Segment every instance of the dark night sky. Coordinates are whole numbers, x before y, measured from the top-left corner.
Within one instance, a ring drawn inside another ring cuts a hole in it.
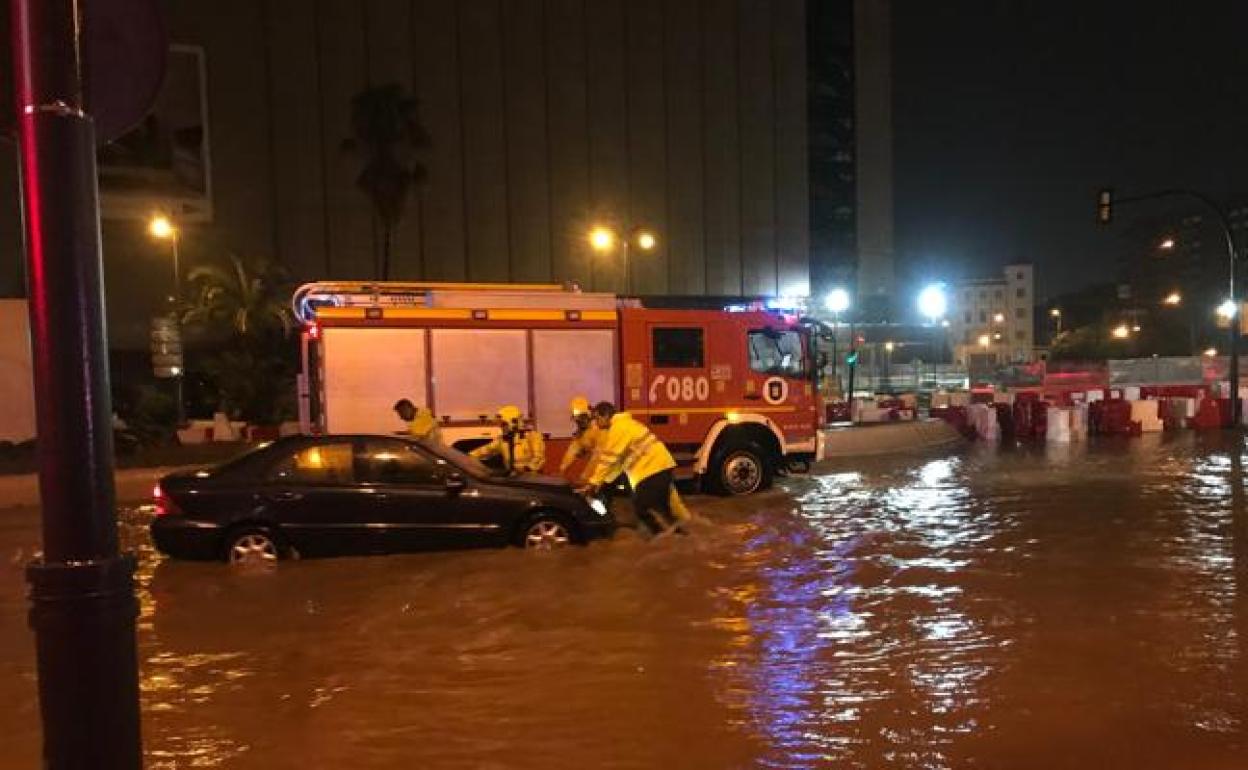
[[[994,274],[998,265],[1015,259],[1036,264],[1039,297],[1114,278],[1119,236],[1093,224],[1095,189],[1112,184],[1120,196],[1163,187],[1190,187],[1218,197],[1248,192],[1248,2],[1127,2],[1117,0],[898,0],[894,4],[896,214],[900,279],[910,285],[922,278]],[[1120,228],[1140,208],[1116,211]]]

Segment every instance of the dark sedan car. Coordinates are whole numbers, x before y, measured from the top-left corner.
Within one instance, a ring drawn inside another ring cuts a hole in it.
[[[602,503],[586,501],[561,479],[531,476],[507,479],[457,450],[400,437],[360,436],[289,437],[267,444],[213,469],[173,474],[162,479],[155,490],[157,514],[150,528],[157,550],[175,557],[236,561],[273,560],[294,553],[303,556],[386,553],[431,549],[513,544],[529,548],[552,548],[610,535],[615,522]]]

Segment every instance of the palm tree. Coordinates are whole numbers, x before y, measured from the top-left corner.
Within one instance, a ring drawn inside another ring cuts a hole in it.
[[[180,318],[184,325],[204,332],[210,337],[262,335],[279,331],[285,336],[294,326],[293,314],[285,299],[284,289],[289,279],[285,270],[279,263],[265,259],[244,259],[235,253],[230,253],[226,264],[209,264],[196,267],[188,274],[189,298]]]
[[[370,200],[382,232],[380,259],[375,261],[375,271],[378,278],[385,280],[389,278],[394,230],[402,217],[407,199],[414,188],[424,183],[427,173],[419,155],[430,146],[430,137],[420,121],[418,100],[404,94],[400,85],[391,83],[367,88],[353,97],[351,107],[353,136],[342,142],[343,150],[357,157],[361,165],[355,184]]]
[[[231,252],[223,263],[198,266],[188,274],[188,299],[181,307],[180,317],[188,332],[188,340],[198,349],[192,360],[215,390],[217,409],[262,424],[273,424],[291,415],[298,350],[291,333],[296,323],[287,301],[287,273],[278,263],[264,259],[245,259]]]

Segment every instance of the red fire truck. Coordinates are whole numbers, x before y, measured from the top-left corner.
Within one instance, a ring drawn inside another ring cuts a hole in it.
[[[500,405],[516,404],[548,439],[547,470],[556,469],[574,429],[568,405],[573,396],[612,401],[646,423],[670,447],[685,473],[695,473],[710,491],[746,495],[769,486],[774,474],[817,458],[821,414],[810,332],[797,318],[754,306],[740,311],[653,309],[631,300],[561,285],[366,283],[323,282],[304,285],[295,294],[294,307],[303,324],[303,372],[300,378],[301,419],[307,432],[384,433],[401,429],[391,407],[401,397],[429,407],[441,422],[444,441],[464,450],[484,442],[496,431],[490,418]]]

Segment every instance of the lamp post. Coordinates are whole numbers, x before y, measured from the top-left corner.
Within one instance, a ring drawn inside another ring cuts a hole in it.
[[[1055,307],[1050,309],[1049,313],[1050,317],[1054,319],[1056,326],[1056,333],[1061,335],[1062,329],[1062,312],[1060,309]]]
[[[837,393],[841,392],[838,370],[838,353],[839,321],[840,315],[848,310],[851,304],[851,297],[846,289],[838,287],[831,290],[825,301],[828,310],[832,313],[833,321],[832,377],[836,385]]]
[[[625,294],[631,294],[632,290],[630,258],[630,250],[634,246],[645,254],[654,251],[658,245],[657,236],[650,230],[639,227],[630,228],[626,237],[621,237],[613,228],[603,225],[592,227],[588,234],[588,241],[594,251],[604,254],[612,252],[619,245],[623,270],[625,277]]]
[[[1228,261],[1228,294],[1223,306],[1229,303],[1231,307],[1237,309],[1236,274],[1238,259],[1229,219],[1227,215],[1218,204],[1204,194],[1192,190],[1179,188],[1167,189],[1147,194],[1115,199],[1110,188],[1099,190],[1097,198],[1097,221],[1101,224],[1109,224],[1112,220],[1112,208],[1115,204],[1132,203],[1169,197],[1185,197],[1196,201],[1213,214],[1220,229],[1226,245]],[[1238,395],[1239,381],[1239,329],[1236,323],[1237,312],[1222,315],[1228,319],[1229,366],[1228,381],[1231,401],[1232,427],[1238,430],[1242,421],[1242,405]],[[1162,247],[1173,248],[1173,242],[1168,247],[1164,241]]]
[[[158,240],[168,240],[171,245],[173,273],[173,293],[170,297],[170,314],[178,340],[179,352],[181,343],[180,326],[177,315],[177,303],[181,295],[181,283],[179,257],[179,230],[170,218],[164,215],[155,215],[149,220],[148,231],[150,236]],[[175,417],[177,426],[182,428],[186,423],[184,396],[184,365],[172,369],[175,394]]]

